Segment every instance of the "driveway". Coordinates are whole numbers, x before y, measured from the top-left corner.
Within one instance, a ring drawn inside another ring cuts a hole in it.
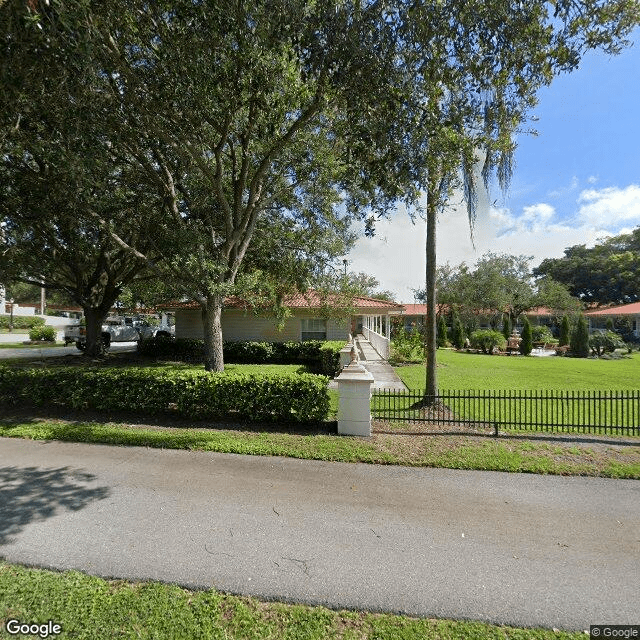
[[[0,360],[12,358],[37,359],[70,355],[81,355],[81,353],[75,346],[61,347],[13,348],[4,348],[0,349]],[[137,346],[136,342],[113,343],[110,348],[111,352],[135,351]]]
[[[504,624],[586,630],[590,624],[637,624],[640,605],[640,482],[592,478],[544,476],[335,463],[196,452],[0,439],[0,556],[8,561],[62,569],[74,568],[95,575],[137,580],[158,580],[273,599],[364,610],[400,612],[420,616],[483,620]]]

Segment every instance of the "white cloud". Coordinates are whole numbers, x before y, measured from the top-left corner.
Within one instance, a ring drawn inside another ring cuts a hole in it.
[[[640,219],[640,185],[631,185],[623,189],[612,187],[599,190],[591,189],[582,191],[578,199],[580,206],[578,213],[579,218],[595,225],[611,225]]]
[[[598,177],[593,175],[588,177],[587,182],[590,184],[594,184],[598,181]]]
[[[575,214],[569,219],[562,220],[553,206],[543,202],[528,205],[518,214],[505,207],[491,207],[485,199],[480,201],[472,241],[465,207],[460,204],[451,207],[439,217],[437,232],[438,264],[466,262],[472,264],[487,251],[532,256],[534,266],[545,258],[562,256],[565,248],[578,244],[593,246],[598,239],[608,236],[628,232],[640,223],[640,186],[631,185],[623,189],[613,188],[584,190],[577,196]],[[401,302],[412,302],[411,288],[423,287],[425,268],[425,223],[419,219],[413,225],[405,213],[398,212],[392,219],[378,223],[376,238],[360,238],[350,257],[350,269],[355,272],[362,271],[372,274],[380,281],[382,288],[394,291]]]

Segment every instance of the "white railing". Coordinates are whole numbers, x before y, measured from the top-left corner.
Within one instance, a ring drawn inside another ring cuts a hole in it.
[[[363,334],[380,356],[386,360],[389,358],[390,352],[390,340],[384,336],[374,331],[374,330],[363,327]]]

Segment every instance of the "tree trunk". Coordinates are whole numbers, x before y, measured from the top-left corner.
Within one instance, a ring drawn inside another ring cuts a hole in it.
[[[204,332],[205,354],[205,370],[209,371],[218,372],[224,371],[223,346],[221,319],[222,304],[223,300],[221,296],[214,296],[208,298],[202,309]]]
[[[427,192],[426,252],[426,302],[427,308],[425,334],[426,376],[426,382],[425,401],[429,404],[436,403],[437,391],[436,357],[437,345],[436,302],[436,236],[437,202],[435,190],[430,179],[430,186]]]
[[[86,325],[86,342],[85,355],[89,357],[98,357],[104,354],[104,345],[101,337],[102,329],[102,325],[108,313],[99,308],[93,307],[83,307]]]

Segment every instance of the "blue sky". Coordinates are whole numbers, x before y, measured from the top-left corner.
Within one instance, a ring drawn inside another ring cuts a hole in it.
[[[628,231],[640,225],[640,29],[633,33],[634,45],[616,57],[594,52],[588,53],[577,71],[559,77],[539,94],[539,104],[532,113],[539,119],[530,126],[538,130],[539,136],[519,134],[514,173],[509,191],[504,197],[497,188],[481,198],[475,232],[475,247],[471,244],[464,206],[455,206],[461,199],[454,197],[451,206],[438,222],[438,263],[473,263],[487,251],[533,256],[533,266],[546,257],[561,257],[566,247],[576,244],[592,245],[599,238]],[[374,239],[361,238],[349,257],[349,270],[371,272],[380,282],[382,288],[394,291],[401,302],[412,302],[411,288],[423,287],[425,266],[424,251],[424,222],[412,224],[401,210],[390,221],[380,223]]]

